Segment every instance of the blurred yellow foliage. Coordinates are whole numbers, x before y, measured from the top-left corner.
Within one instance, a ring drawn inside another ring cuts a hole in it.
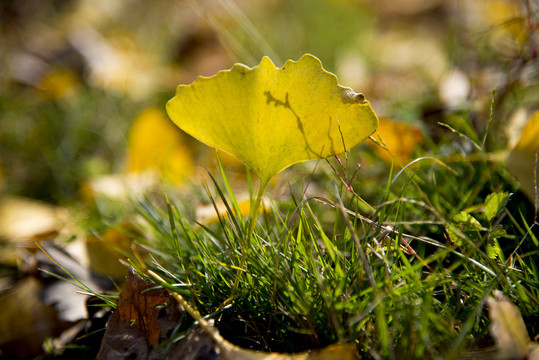
[[[197,207],[196,212],[197,222],[206,225],[218,222],[219,220],[219,216],[223,216],[227,211],[226,206],[222,203],[217,203],[217,211],[213,205],[201,206]],[[251,207],[251,202],[248,198],[247,200],[239,201],[238,203],[238,207],[241,214],[238,216],[246,217],[250,213]],[[266,212],[268,212],[270,208],[270,204],[268,199],[264,198],[261,203],[259,214]]]
[[[486,35],[485,41],[497,51],[507,56],[519,56],[522,50],[521,45],[527,41],[530,31],[526,17],[525,2],[521,1],[507,0],[466,0],[459,3],[462,13],[467,20],[468,26],[482,32]]]
[[[536,153],[539,147],[539,111],[536,111],[528,120],[520,135],[518,142],[510,151],[506,158],[506,164],[510,172],[520,181],[522,189],[527,196],[534,201],[535,197],[535,186],[537,182],[536,168]]]
[[[524,40],[527,33],[526,29],[525,12],[521,2],[502,0],[490,0],[485,2],[486,17],[489,24],[493,26],[500,26],[506,34],[510,34],[515,40],[520,41]]]
[[[20,246],[24,246],[35,247],[35,242],[43,239],[54,238],[61,231],[65,224],[67,215],[65,209],[57,208],[44,202],[22,197],[9,196],[0,199],[0,239],[4,239],[16,243]]]
[[[4,185],[4,174],[2,168],[2,160],[0,156],[0,193],[3,189]]]
[[[130,224],[126,223],[108,229],[98,236],[89,235],[86,239],[85,243],[91,271],[103,276],[118,278],[123,278],[127,273],[128,268],[121,263],[120,260],[126,260],[126,254],[132,254],[134,245],[129,233],[134,233],[135,231]],[[141,248],[137,246],[137,251],[141,253],[143,252]]]
[[[68,70],[55,70],[44,76],[39,85],[39,88],[41,92],[45,97],[54,100],[63,99],[69,99],[75,95],[79,82],[77,76],[72,72]]]
[[[180,182],[184,181],[186,177],[191,175],[193,170],[193,154],[189,148],[185,143],[184,138],[179,130],[167,117],[163,111],[152,107],[141,112],[134,120],[128,138],[128,153],[127,170],[131,172],[139,172],[149,170],[155,170],[161,173],[164,178],[174,182]]]
[[[375,146],[376,151],[380,157],[390,163],[393,161],[393,156],[395,159],[395,165],[398,167],[406,165],[410,161],[410,157],[412,153],[417,147],[423,143],[423,135],[420,129],[409,124],[403,123],[398,123],[385,118],[380,118],[378,129],[378,134],[387,148],[387,150],[380,146]]]

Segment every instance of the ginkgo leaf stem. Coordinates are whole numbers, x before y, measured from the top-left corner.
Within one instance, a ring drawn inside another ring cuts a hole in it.
[[[269,183],[269,179],[265,180],[260,182],[260,183],[258,192],[254,201],[251,205],[248,222],[249,222],[249,226],[247,236],[249,242],[254,230],[256,225],[257,219],[261,204],[262,199],[268,184]]]

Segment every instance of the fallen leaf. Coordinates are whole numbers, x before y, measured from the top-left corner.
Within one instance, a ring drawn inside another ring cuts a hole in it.
[[[517,307],[506,297],[500,291],[494,291],[494,297],[488,298],[487,303],[489,307],[489,317],[491,321],[490,328],[490,332],[496,343],[498,351],[497,359],[525,359],[528,354],[528,347],[532,351],[531,342],[521,315]]]
[[[114,200],[117,203],[125,202],[129,203],[131,194],[146,194],[155,189],[159,183],[157,174],[152,171],[145,171],[136,173],[104,175],[86,182],[82,183],[80,191],[82,196],[88,201],[94,201],[100,199]]]
[[[268,57],[264,57],[258,66],[251,68],[238,63],[231,70],[221,71],[211,77],[200,77],[191,84],[178,86],[176,96],[167,103],[167,111],[172,120],[184,131],[206,144],[234,155],[258,174],[264,185],[274,175],[291,165],[301,161],[323,158],[343,152],[358,144],[374,132],[378,124],[378,120],[368,101],[362,95],[339,85],[336,76],[324,70],[319,60],[308,53],[298,61],[287,61],[283,67],[277,68]]]
[[[537,176],[539,173],[535,174],[536,154],[539,147],[539,111],[536,111],[529,119],[521,132],[515,146],[509,152],[505,160],[507,167],[512,174],[518,179],[525,194],[534,202],[536,194],[535,187],[536,183],[539,183]]]
[[[140,113],[134,120],[128,138],[128,158],[127,169],[131,172],[138,172],[152,169],[160,172],[163,177],[175,182],[181,182],[193,172],[193,155],[185,142],[185,140],[178,128],[171,124],[166,115],[163,111],[157,108],[148,108]]]
[[[137,99],[144,98],[156,90],[167,74],[167,70],[162,66],[160,57],[156,52],[150,51],[150,44],[143,44],[134,37],[135,32],[126,33],[121,31],[112,31],[107,33],[90,25],[86,20],[70,18],[71,25],[66,29],[71,43],[83,57],[89,69],[88,80],[92,85],[100,87],[108,91],[123,93]],[[97,8],[95,1],[91,2],[85,1],[88,5]]]
[[[114,289],[114,286],[110,278],[101,277],[90,270],[85,262],[81,262],[79,258],[76,259],[69,253],[65,250],[71,251],[71,248],[60,248],[51,243],[46,242],[39,245],[43,251],[38,251],[35,256],[39,269],[49,273],[57,274],[63,277],[69,278],[73,277],[90,289],[95,292],[100,293]],[[59,320],[66,322],[74,322],[88,317],[86,302],[89,295],[81,293],[81,289],[74,284],[60,279],[53,281],[48,281],[42,292],[41,296],[45,304],[53,306],[57,313]]]
[[[46,203],[27,198],[19,197],[5,197],[0,200],[0,238],[7,239],[21,244],[21,242],[28,246],[33,247],[36,240],[53,237],[57,235],[64,225],[65,221],[65,212],[61,209],[55,207]]]
[[[127,273],[127,267],[120,262],[120,260],[126,260],[126,254],[132,254],[134,245],[131,235],[137,232],[130,223],[122,223],[107,229],[102,233],[98,235],[88,235],[85,240],[86,249],[89,262],[90,269],[98,275],[116,278],[123,278]],[[141,255],[147,253],[143,249],[137,246],[137,250]]]
[[[54,335],[55,329],[58,325],[54,317],[54,310],[50,307],[45,305],[41,300],[42,285],[38,280],[33,277],[27,277],[17,282],[13,287],[0,294],[0,334],[0,355],[15,358],[25,358],[39,353],[43,342],[46,338]]]
[[[410,157],[412,153],[417,147],[423,143],[423,136],[421,131],[419,128],[409,124],[395,122],[381,117],[377,131],[377,132],[387,149],[379,146],[375,146],[375,149],[380,157],[387,162],[392,163],[394,157],[396,161],[395,165],[399,167],[406,165],[410,161]]]
[[[117,308],[110,318],[97,359],[148,359],[148,354],[162,341],[169,338],[182,313],[177,304],[170,296],[168,292],[161,288],[155,289],[156,285],[143,279],[135,273],[134,269],[130,268],[123,290],[119,297]]]

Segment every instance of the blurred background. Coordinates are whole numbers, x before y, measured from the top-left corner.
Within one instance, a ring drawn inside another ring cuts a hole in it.
[[[177,85],[193,82],[197,76],[210,76],[239,62],[255,67],[265,54],[278,66],[288,59],[298,60],[305,52],[319,57],[327,70],[337,74],[340,83],[366,95],[381,119],[380,132],[399,164],[404,165],[442,139],[440,121],[465,134],[472,134],[471,129],[484,129],[492,116],[491,132],[486,145],[490,152],[504,152],[519,141],[520,131],[539,104],[537,16],[539,5],[535,0],[267,0],[174,0],[5,0],[0,3],[0,224],[1,255],[0,342],[4,353],[22,357],[42,352],[44,339],[55,337],[63,326],[49,320],[56,316],[40,308],[46,304],[28,304],[34,313],[18,320],[22,324],[14,331],[6,302],[15,291],[32,298],[42,293],[42,281],[20,284],[35,268],[35,240],[56,238],[64,229],[72,207],[76,213],[96,199],[96,193],[120,194],[127,175],[152,172],[176,184],[194,181],[202,165],[213,162],[210,150],[176,129],[165,113],[165,102],[173,96]],[[17,352],[13,342],[37,333],[32,344]],[[384,151],[378,159],[391,160]]]
[[[404,1],[314,0],[252,2],[239,0],[169,1],[51,1],[3,1],[0,5],[0,155],[2,191],[56,203],[70,201],[78,196],[83,182],[101,175],[151,166],[137,160],[129,161],[129,134],[137,117],[159,117],[178,84],[191,82],[199,75],[209,76],[239,61],[253,67],[267,54],[278,66],[288,59],[298,60],[305,52],[318,56],[327,70],[336,73],[341,83],[365,94],[380,115],[402,122],[436,124],[444,110],[465,109],[482,109],[490,104],[493,90],[497,89],[497,97],[511,103],[493,114],[498,118],[506,118],[517,107],[532,107],[537,105],[537,34],[534,23],[538,5],[536,1],[506,0]],[[187,173],[190,159],[198,154],[195,148],[183,161]]]

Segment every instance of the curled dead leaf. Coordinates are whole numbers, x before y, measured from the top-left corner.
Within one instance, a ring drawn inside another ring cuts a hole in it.
[[[124,288],[119,297],[118,304],[108,323],[99,354],[97,358],[102,360],[121,359],[148,359],[152,351],[156,351],[157,345],[164,340],[169,338],[182,313],[176,302],[170,298],[168,291],[160,288],[155,290],[155,284],[146,281],[136,274],[134,269],[130,268]]]

